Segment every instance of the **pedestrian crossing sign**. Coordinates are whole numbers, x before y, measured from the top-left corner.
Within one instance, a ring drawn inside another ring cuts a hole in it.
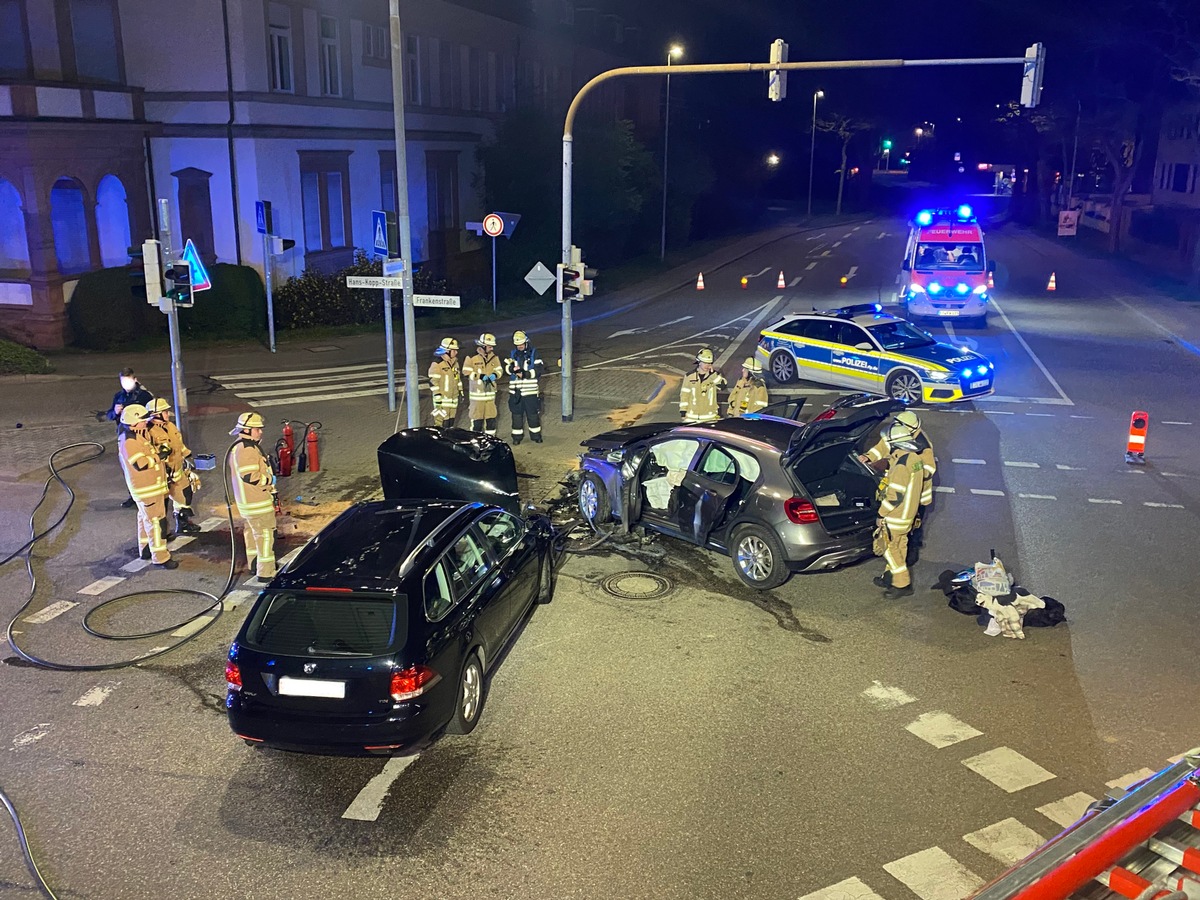
[[[181,261],[186,262],[189,266],[192,280],[191,289],[193,293],[210,289],[212,285],[210,276],[200,258],[197,250],[192,240],[188,238],[181,256]]]
[[[375,255],[387,258],[399,255],[397,245],[396,223],[395,214],[384,211],[377,210],[372,212],[372,219],[373,251]]]

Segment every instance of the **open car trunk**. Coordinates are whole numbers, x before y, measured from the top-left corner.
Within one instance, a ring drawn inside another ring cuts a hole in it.
[[[522,512],[515,465],[511,449],[504,441],[488,435],[460,429],[415,428],[398,432],[383,442],[377,452],[381,484],[386,500],[423,499],[477,501],[499,506],[519,516]]]
[[[822,523],[831,534],[837,535],[873,525],[877,514],[877,490],[880,477],[859,461],[857,441],[844,440],[831,443],[805,454],[790,466],[791,476],[799,482],[811,500]]]

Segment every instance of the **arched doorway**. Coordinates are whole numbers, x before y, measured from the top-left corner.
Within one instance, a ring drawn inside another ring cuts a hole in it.
[[[50,192],[51,223],[54,237],[56,255],[59,273],[66,275],[82,273],[92,268],[89,237],[90,233],[88,217],[85,208],[83,185],[79,180],[71,177],[62,177],[55,182]]]
[[[128,261],[128,248],[130,244],[130,224],[126,191],[117,175],[107,174],[99,182],[96,195],[97,201],[95,216],[100,246],[102,266],[113,267],[125,265]]]
[[[0,272],[14,272],[26,274],[30,271],[30,259],[21,198],[13,183],[0,178]]]

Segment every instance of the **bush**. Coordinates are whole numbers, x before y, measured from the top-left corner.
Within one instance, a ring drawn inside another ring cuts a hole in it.
[[[265,288],[259,273],[251,267],[217,263],[208,269],[213,284],[211,289],[195,295],[193,308],[181,309],[179,313],[180,329],[184,335],[211,337],[244,337],[263,334],[266,330],[266,309]]]
[[[32,349],[9,341],[0,339],[0,374],[43,374],[52,371],[52,367],[47,359]]]
[[[158,334],[163,327],[159,311],[145,302],[144,289],[132,288],[128,267],[112,267],[85,274],[80,278],[68,307],[68,316],[73,334],[73,343],[79,347],[97,350],[110,350],[132,343],[148,334]]]

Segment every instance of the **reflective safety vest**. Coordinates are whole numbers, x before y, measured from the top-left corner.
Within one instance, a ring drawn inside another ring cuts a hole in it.
[[[726,379],[719,373],[714,371],[702,376],[697,370],[684,377],[679,402],[681,412],[686,421],[695,423],[715,421],[719,418],[717,395],[718,390],[726,385]]]
[[[763,379],[752,376],[746,379],[739,379],[731,390],[728,399],[729,406],[728,413],[729,417],[738,417],[757,412],[768,405],[768,397],[766,385]]]
[[[514,349],[504,363],[504,367],[509,376],[510,394],[524,396],[537,396],[539,392],[539,381],[544,368],[544,364],[537,352],[532,346],[527,345],[526,350]]]
[[[493,353],[484,354],[479,352],[465,361],[461,371],[469,378],[469,399],[474,402],[494,401],[498,392],[498,381],[505,371],[498,357]]]
[[[451,361],[446,355],[434,360],[429,369],[428,374],[435,407],[456,407],[463,392],[460,369],[457,361]]]
[[[273,475],[269,462],[259,443],[244,437],[236,445],[230,457],[230,480],[239,514],[246,518],[274,512],[274,499],[271,491]]]
[[[937,461],[931,444],[922,431],[916,437],[914,442],[918,449],[917,453],[923,463],[924,475],[920,504],[925,507],[932,503],[934,491],[934,479],[937,469]],[[889,453],[887,442],[882,438],[865,453],[869,462],[874,462],[886,458]]]
[[[185,459],[191,456],[192,452],[184,443],[182,433],[172,421],[156,420],[151,423],[149,430],[150,439],[157,448],[161,459],[165,460],[169,481],[175,481],[182,477]]]
[[[165,467],[156,447],[148,438],[145,432],[131,432],[124,429],[118,440],[118,451],[129,491],[134,500],[140,503],[151,502],[167,493],[167,480]]]
[[[879,516],[893,534],[906,534],[911,531],[918,512],[924,478],[924,466],[918,454],[910,451],[897,450],[890,457],[888,470],[883,483],[884,495],[880,505]]]

